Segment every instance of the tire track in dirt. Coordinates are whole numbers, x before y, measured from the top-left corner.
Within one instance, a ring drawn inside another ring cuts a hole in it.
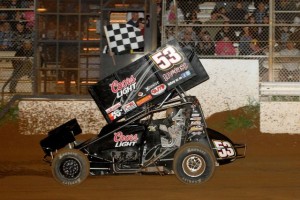
[[[37,163],[42,161],[37,161],[17,162],[13,162],[1,161],[0,164],[0,178],[3,178],[9,176],[25,176],[29,175],[32,176],[48,176],[46,177],[52,176],[50,166],[46,164],[42,165],[39,163]]]

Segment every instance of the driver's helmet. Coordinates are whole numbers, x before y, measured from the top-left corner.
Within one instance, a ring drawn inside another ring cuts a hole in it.
[[[172,107],[173,108],[168,108],[166,111],[166,118],[171,121],[173,121],[172,118],[177,114],[178,110],[178,108]]]

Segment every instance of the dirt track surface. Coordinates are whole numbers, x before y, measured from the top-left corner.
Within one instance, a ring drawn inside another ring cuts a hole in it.
[[[276,135],[259,133],[258,129],[251,129],[235,131],[225,134],[235,141],[247,143],[247,158],[238,160],[231,164],[217,167],[213,178],[204,184],[195,186],[185,185],[178,181],[174,175],[163,176],[155,175],[129,175],[107,176],[89,176],[87,180],[78,186],[72,187],[63,186],[56,182],[52,177],[50,166],[42,161],[43,153],[39,145],[39,141],[46,136],[26,136],[18,134],[17,123],[6,123],[0,127],[0,200],[30,200],[64,200],[107,199],[111,200],[118,199],[126,200],[145,199],[157,200],[161,199],[166,200],[188,199],[211,200],[218,199],[269,200],[295,200],[300,198],[300,135],[296,135],[280,134]],[[208,124],[213,127],[217,123],[216,120],[222,119],[222,115],[218,115],[209,119]]]

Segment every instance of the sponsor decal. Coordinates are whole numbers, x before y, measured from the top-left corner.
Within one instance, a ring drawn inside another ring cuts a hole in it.
[[[137,106],[134,101],[132,101],[122,107],[125,112],[126,113],[132,110],[137,107]]]
[[[105,110],[107,112],[105,113],[110,113],[114,111],[120,107],[121,107],[121,103],[120,102],[116,104]]]
[[[153,98],[152,95],[150,95],[150,94],[142,98],[137,101],[136,100],[136,105],[139,106],[140,106],[145,103],[152,99]]]
[[[180,66],[176,67],[164,74],[162,76],[164,80],[165,82],[166,80],[166,82],[172,78],[176,75],[184,71],[188,70],[189,67],[187,63],[182,63]]]
[[[144,93],[142,92],[138,92],[138,97],[143,97],[144,95]]]
[[[167,88],[165,84],[161,84],[155,87],[156,88],[151,89],[151,94],[154,96],[162,94],[166,89]]]
[[[181,80],[181,77],[180,77],[176,79],[166,84],[168,84],[168,86],[171,86],[180,80]]]
[[[127,94],[132,91],[136,88],[136,78],[132,75],[129,77],[120,82],[118,80],[114,80],[110,85],[111,91],[116,94],[117,94],[117,98],[123,97],[122,96]]]
[[[113,121],[119,117],[121,117],[122,113],[122,110],[120,109],[116,109],[116,110],[108,114],[110,120]]]
[[[191,74],[192,73],[188,70],[180,75],[182,76],[180,77],[184,78],[189,77]]]
[[[145,88],[146,92],[147,92],[154,87],[160,84],[159,83],[158,81],[154,83],[149,86],[148,86]]]
[[[119,131],[114,133],[114,137],[115,147],[122,147],[135,146],[136,142],[137,144],[138,139],[138,135],[136,134],[134,134],[124,135],[122,131]]]

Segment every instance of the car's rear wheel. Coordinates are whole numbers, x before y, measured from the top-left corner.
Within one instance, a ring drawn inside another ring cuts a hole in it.
[[[179,148],[174,157],[173,168],[175,174],[178,179],[184,183],[189,184],[199,184],[207,181],[213,176],[215,168],[215,159],[213,155],[211,150],[204,145],[196,142],[192,142],[186,144]]]
[[[60,151],[59,151],[54,158],[52,164],[52,173],[55,179],[55,180],[64,185],[70,185],[68,186],[77,185],[81,183],[86,179],[89,174],[89,168],[90,170],[89,162],[86,156],[81,151],[74,149],[64,149]]]

